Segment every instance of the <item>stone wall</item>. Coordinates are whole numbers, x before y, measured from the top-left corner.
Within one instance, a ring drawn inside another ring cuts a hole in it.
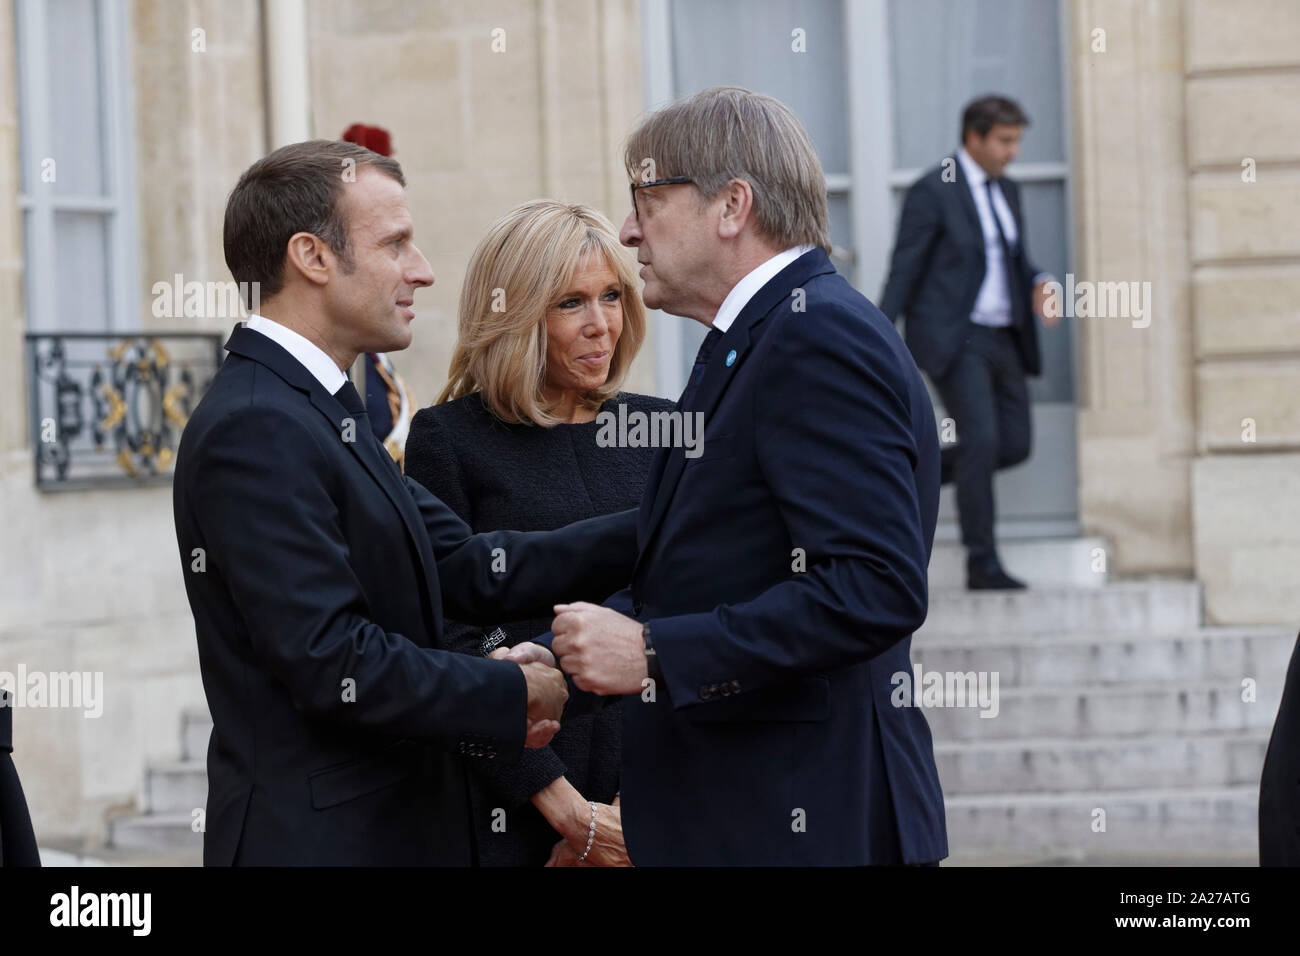
[[[1300,103],[1300,6],[1285,0],[1076,0],[1072,6],[1078,254],[1081,279],[1151,281],[1154,316],[1149,328],[1136,328],[1124,319],[1077,319],[1083,384],[1079,412],[1081,522],[1086,532],[1105,536],[1114,544],[1112,570],[1125,574],[1194,574],[1204,585],[1206,617],[1212,623],[1268,623],[1300,620],[1300,525],[1295,492],[1300,466]],[[1097,29],[1105,30],[1105,52],[1092,48]]]
[[[1079,452],[1080,518],[1085,534],[1101,535],[1112,543],[1110,571],[1125,574],[1162,573],[1187,574],[1192,571],[1190,472],[1195,440],[1187,225],[1182,62],[1182,3],[1177,0],[1134,3],[1129,0],[1077,0],[1071,6],[1077,270],[1082,281],[1151,282],[1151,323],[1143,329],[1124,317],[1073,319],[1080,365]],[[1094,49],[1096,30],[1104,30],[1105,51]]]
[[[1287,0],[1193,0],[1186,6],[1185,75],[1197,421],[1192,503],[1196,573],[1204,585],[1207,616],[1214,622],[1300,622],[1300,226],[1300,6]]]

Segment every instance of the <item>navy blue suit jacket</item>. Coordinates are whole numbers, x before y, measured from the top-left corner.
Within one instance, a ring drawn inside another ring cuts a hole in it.
[[[630,587],[608,603],[649,623],[664,677],[654,694],[624,698],[622,815],[629,856],[635,864],[871,864],[933,861],[947,856],[944,810],[928,725],[920,710],[891,706],[892,674],[910,671],[910,636],[926,619],[928,562],[938,509],[939,449],[932,407],[916,366],[889,320],[836,273],[823,249],[799,257],[753,296],[714,350],[687,412],[703,412],[706,421],[702,455],[688,459],[681,448],[658,454],[638,516],[639,556]]]
[[[934,167],[909,188],[902,207],[888,280],[879,300],[881,311],[893,321],[906,317],[905,334],[907,344],[918,365],[934,379],[943,379],[971,332],[971,314],[986,272],[985,240],[970,185],[956,156],[949,157],[956,178],[945,182],[943,165]],[[1011,326],[1026,375],[1038,375],[1042,368],[1037,326],[1031,307],[1033,280],[1040,272],[1029,259],[1017,184],[1004,177],[998,184],[1015,219],[1021,254],[1013,263],[1016,320]]]
[[[464,865],[474,860],[463,756],[476,759],[517,758],[525,738],[526,684],[518,666],[442,650],[442,612],[476,624],[550,612],[552,604],[582,594],[599,601],[627,582],[635,543],[632,510],[544,532],[474,534],[455,512],[399,470],[363,420],[358,421],[289,353],[264,335],[241,326],[230,336],[228,356],[182,433],[174,479],[174,517],[186,588],[194,617],[202,679],[214,724],[209,749],[204,864]]]

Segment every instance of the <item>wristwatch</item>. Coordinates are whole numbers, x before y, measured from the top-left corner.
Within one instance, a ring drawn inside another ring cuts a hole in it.
[[[656,651],[652,643],[651,630],[648,622],[642,622],[642,632],[646,659],[647,675],[657,683],[661,683],[663,677]]]

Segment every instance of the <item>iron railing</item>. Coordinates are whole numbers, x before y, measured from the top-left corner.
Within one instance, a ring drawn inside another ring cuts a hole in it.
[[[85,332],[28,332],[26,336],[30,421],[37,488],[68,489],[163,483],[168,482],[182,428],[222,361],[222,336],[215,334],[161,332],[132,334]]]

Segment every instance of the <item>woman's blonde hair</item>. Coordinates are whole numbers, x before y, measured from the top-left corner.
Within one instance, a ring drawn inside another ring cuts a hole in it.
[[[480,390],[485,403],[502,421],[550,426],[560,422],[542,393],[546,369],[548,309],[566,292],[584,255],[601,253],[620,282],[623,325],[604,384],[580,397],[582,405],[593,410],[618,392],[645,337],[645,315],[634,272],[610,220],[592,207],[546,200],[524,202],[496,221],[475,249],[466,272],[459,301],[458,337],[439,404]]]

